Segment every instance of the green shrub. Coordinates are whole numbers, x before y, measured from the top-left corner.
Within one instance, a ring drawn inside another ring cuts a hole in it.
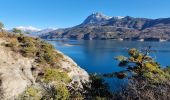
[[[55,56],[51,53],[44,53],[43,58],[44,58],[46,62],[51,63],[55,62]]]
[[[70,94],[67,88],[64,84],[53,84],[55,85],[51,85],[47,87],[46,87],[45,91],[41,99],[42,100],[69,100],[70,98]]]
[[[165,71],[170,74],[170,66],[167,66],[167,68],[165,68]]]
[[[25,47],[21,49],[21,52],[24,57],[34,57],[36,53],[37,49],[34,47]]]
[[[4,37],[5,34],[1,31],[0,33],[0,37]]]
[[[132,49],[130,49],[128,54],[130,55],[128,57],[120,56],[115,58],[118,60],[119,60],[119,66],[122,67],[122,66],[126,69],[119,72],[114,72],[110,74],[106,74],[105,76],[115,76],[121,79],[125,78],[127,76],[131,77],[135,76],[136,78],[136,76],[140,77],[149,78],[150,80],[151,81],[156,82],[160,82],[157,80],[163,80],[170,76],[169,75],[165,73],[166,72],[162,69],[161,68],[160,64],[153,59],[153,58],[148,55],[150,50],[149,49],[143,52],[140,51],[134,48]],[[129,75],[124,75],[126,74],[131,74]],[[125,74],[122,74],[123,73]]]
[[[67,74],[66,72],[60,72],[59,69],[46,68],[45,71],[44,80],[47,84],[48,83],[52,81],[56,81],[65,83],[69,83],[71,80]]]
[[[35,97],[37,95],[38,91],[38,90],[32,87],[28,87],[30,88],[27,88],[26,93],[30,96]]]
[[[66,86],[61,84],[58,84],[56,87],[56,95],[55,96],[56,100],[68,100],[70,96],[70,94]]]
[[[150,50],[150,46],[148,49],[143,52],[140,51],[134,48],[129,50],[129,55],[126,60],[125,57],[118,57],[117,60],[119,60],[120,65],[124,66],[124,70],[123,70],[119,72],[114,72],[110,74],[106,74],[105,76],[113,77],[115,76],[119,78],[117,75],[119,73],[126,73],[130,75],[127,75],[128,79],[128,85],[127,83],[126,87],[122,87],[122,90],[118,93],[115,94],[115,100],[134,100],[138,99],[145,100],[168,100],[166,99],[170,98],[169,92],[170,92],[170,84],[169,78],[170,80],[170,74],[168,73],[170,70],[168,67],[164,69],[162,68],[161,67],[159,63],[154,60],[150,55],[149,57]],[[123,64],[121,63],[124,62]]]
[[[86,98],[87,96],[89,100],[94,100],[92,99],[96,100],[98,99],[101,100],[99,99],[103,100],[105,98],[109,98],[108,100],[113,97],[112,93],[113,92],[109,90],[110,88],[108,84],[107,84],[102,76],[95,74],[91,74],[90,77],[91,82],[85,85],[84,85],[86,90],[85,94],[84,94]]]
[[[40,100],[41,99],[41,95],[40,90],[39,90],[34,87],[28,87],[22,94],[18,96],[18,99],[21,100]]]
[[[7,43],[5,43],[6,48],[7,47],[9,47],[14,51],[18,51],[19,47],[19,44],[16,38],[10,38]]]

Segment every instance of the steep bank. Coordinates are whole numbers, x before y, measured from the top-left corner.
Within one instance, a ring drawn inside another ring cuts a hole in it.
[[[25,90],[27,86],[31,86],[30,85],[35,83],[35,79],[32,74],[31,69],[33,65],[34,59],[26,58],[21,55],[10,50],[10,48],[7,48],[1,45],[0,48],[0,74],[1,84],[0,88],[1,94],[2,97],[7,99],[16,96],[21,93]],[[3,39],[0,39],[0,43],[3,43],[7,41]]]
[[[27,98],[28,99],[37,99],[44,98],[48,99],[53,98],[67,98],[71,95],[69,90],[66,87],[70,86],[71,87],[76,84],[75,88],[82,89],[82,83],[85,83],[89,81],[89,77],[88,73],[76,64],[72,59],[58,51],[53,49],[52,46],[45,42],[41,40],[29,37],[27,37],[20,35],[16,35],[9,33],[4,32],[0,34],[0,88],[0,97],[3,99],[15,99],[13,98],[23,99]],[[52,96],[49,91],[52,91],[52,87],[56,87],[55,88],[54,92],[55,96]],[[56,90],[56,95],[55,93]]]

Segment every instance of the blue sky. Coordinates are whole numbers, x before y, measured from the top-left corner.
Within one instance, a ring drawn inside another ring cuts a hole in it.
[[[109,16],[127,16],[127,15],[135,17],[159,18],[166,17],[170,17],[170,0],[0,0],[0,21],[2,21],[8,29],[11,28],[18,26],[33,26],[39,28],[45,28],[49,27],[58,28],[70,27],[79,24],[89,15],[94,12],[101,12]]]

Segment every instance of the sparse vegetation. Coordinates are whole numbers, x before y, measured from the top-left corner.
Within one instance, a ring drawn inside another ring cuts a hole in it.
[[[82,95],[86,96],[84,97],[90,100],[107,100],[113,98],[113,96],[112,91],[111,91],[109,86],[105,81],[102,76],[95,74],[91,74],[90,77],[91,83],[86,84],[84,88],[85,88],[86,91],[85,94]]]
[[[0,29],[2,32],[3,27],[4,29],[4,24],[0,22]]]
[[[58,84],[60,83],[57,84],[48,86],[44,86],[45,90],[45,91],[41,99],[44,100],[52,100],[50,99],[55,100],[68,100],[70,96],[70,93],[67,88],[64,84]]]
[[[5,33],[1,34],[2,37],[6,37],[8,42],[4,45],[7,47],[10,47],[13,51],[18,52],[19,52],[25,57],[33,57],[38,59],[36,59],[37,63],[38,63],[42,66],[46,65],[47,64],[52,67],[54,67],[58,68],[58,64],[57,63],[58,59],[63,57],[62,54],[56,52],[54,47],[51,45],[45,42],[44,41],[37,38],[30,37],[26,36],[24,36],[21,34]]]
[[[39,64],[35,67],[31,68],[32,71],[34,71],[38,69],[37,73],[38,74],[33,76],[37,77],[36,82],[39,83],[40,83],[40,88],[37,88],[33,86],[28,87],[23,94],[20,95],[20,98],[24,99],[29,99],[38,100],[43,99],[62,100],[67,100],[70,96],[70,92],[67,88],[67,86],[71,81],[71,80],[66,71],[60,68],[58,61],[58,59],[62,59],[63,57],[63,55],[57,52],[53,46],[46,42],[37,38],[30,37],[26,36],[23,35],[21,30],[14,28],[13,31],[13,33],[9,33],[5,31],[1,32],[0,31],[0,36],[6,40],[7,41],[0,45],[2,45],[7,46],[5,47],[10,48],[15,52],[20,53],[21,55],[25,57],[34,58],[36,63]],[[45,88],[45,90],[41,89],[41,87]],[[46,92],[46,94],[40,93],[42,92]],[[36,72],[33,73],[36,74]],[[45,86],[43,85],[46,84]]]
[[[122,89],[119,94],[117,93],[114,94],[115,99],[127,100],[131,100],[135,99],[140,100],[168,100],[170,97],[169,93],[170,91],[170,80],[169,67],[162,69],[159,63],[154,60],[151,56],[149,56],[150,51],[150,47],[143,52],[140,51],[136,49],[130,49],[129,52],[129,57],[127,57],[121,56],[115,58],[120,61],[119,66],[125,68],[125,70],[118,72],[114,72],[110,74],[106,74],[103,76],[108,77],[118,77],[119,79],[128,78],[128,84],[126,87],[122,87]]]
[[[46,68],[45,70],[44,81],[47,83],[52,81],[56,81],[67,84],[68,83],[72,80],[68,77],[67,73],[63,72],[62,72],[57,69]]]
[[[12,28],[14,29],[12,30],[14,33],[21,34],[22,32],[22,31],[16,28]]]
[[[149,78],[153,82],[161,80],[168,78],[170,78],[170,75],[165,73],[163,69],[162,70],[160,64],[153,59],[153,58],[148,55],[150,51],[150,48],[149,48],[143,52],[141,52],[136,49],[130,49],[129,52],[129,57],[124,57],[124,59],[119,59],[123,57],[121,56],[117,57],[116,59],[120,61],[120,62],[119,66],[123,66],[127,69],[124,71],[123,72],[125,73],[129,73],[133,75],[131,76],[138,76],[142,77],[146,78],[145,77]]]
[[[52,85],[47,86],[47,83],[45,87],[42,87],[46,89],[43,89],[39,87],[38,88],[36,87],[29,87],[24,91],[25,92],[18,97],[22,100],[31,100],[29,99],[34,100],[68,100],[70,96],[70,94],[66,86],[62,84],[56,83],[58,84]]]
[[[34,87],[29,87],[24,91],[25,92],[18,97],[24,100],[32,99],[35,100],[40,100],[41,99],[41,95],[40,90]]]

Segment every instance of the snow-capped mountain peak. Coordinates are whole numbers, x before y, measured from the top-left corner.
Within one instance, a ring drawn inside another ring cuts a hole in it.
[[[22,30],[20,31],[29,32],[36,32],[41,30],[41,29],[33,27],[34,26],[19,26],[15,28]]]
[[[102,21],[109,20],[111,18],[113,18],[108,16],[107,16],[101,13],[97,12],[98,13],[92,13],[90,16],[89,15],[83,23],[84,24],[92,24],[97,23]]]
[[[117,16],[117,19],[123,19],[125,17],[121,16]]]
[[[107,19],[107,20],[111,18],[111,17],[105,15],[101,13],[97,12],[98,13],[92,13],[92,15],[90,15],[91,17],[96,18],[100,18]]]
[[[114,16],[116,17],[113,17],[111,18],[117,20],[122,19],[126,17],[121,16]]]

